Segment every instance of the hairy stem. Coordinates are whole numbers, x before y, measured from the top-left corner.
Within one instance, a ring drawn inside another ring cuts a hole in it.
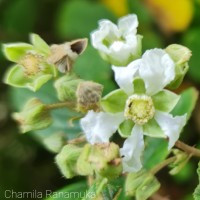
[[[73,103],[75,102],[58,102],[60,103],[55,103],[46,105],[46,109],[50,110],[54,109],[65,108],[63,107],[73,108],[75,104]]]
[[[199,150],[184,143],[179,140],[175,143],[175,145],[176,147],[191,155],[192,156],[200,157],[200,150]]]
[[[166,166],[172,163],[176,160],[176,156],[172,156],[174,157],[171,157],[167,159],[160,163],[150,170],[150,173],[154,174],[154,175]]]
[[[77,138],[71,140],[66,143],[70,144],[77,144],[81,143],[86,142],[86,140],[85,136]]]

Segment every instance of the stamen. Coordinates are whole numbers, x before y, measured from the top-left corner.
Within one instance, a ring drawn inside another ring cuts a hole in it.
[[[131,119],[132,120],[137,124],[142,125],[146,123],[151,119],[152,119],[155,113],[155,109],[151,97],[150,97],[146,95],[139,95],[135,94],[131,96],[130,96],[126,102],[126,105],[124,114],[127,119]]]

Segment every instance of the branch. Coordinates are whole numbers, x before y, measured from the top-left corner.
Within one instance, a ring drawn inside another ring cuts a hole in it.
[[[175,145],[176,147],[191,155],[192,156],[200,157],[200,150],[199,150],[196,148],[190,146],[184,143],[179,140],[175,143]]]

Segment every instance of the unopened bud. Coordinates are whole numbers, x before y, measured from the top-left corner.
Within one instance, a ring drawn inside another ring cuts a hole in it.
[[[172,167],[172,168],[169,173],[172,175],[175,175],[180,172],[187,163],[191,156],[182,151],[181,151],[177,149],[173,149],[172,151],[175,156],[176,156],[176,160],[169,166]]]
[[[42,103],[39,99],[35,98],[33,98],[28,101],[24,107],[22,112],[17,113],[13,113],[13,118],[19,123],[21,132],[24,133],[33,130],[43,129],[49,126],[52,122],[52,120],[51,116],[49,112],[46,108],[45,104]]]
[[[89,157],[91,152],[92,146],[90,144],[86,144],[81,152],[81,153],[78,159],[77,164],[77,170],[79,175],[87,176],[88,175],[92,175],[94,171],[92,167],[90,162],[89,161]]]
[[[82,112],[86,112],[89,110],[99,111],[100,107],[100,102],[102,94],[103,88],[104,87],[100,84],[90,81],[85,81],[80,83],[76,92],[77,100],[77,110]]]
[[[114,143],[109,143],[105,144],[97,144],[92,146],[90,155],[89,160],[89,161],[91,164],[96,173],[103,177],[105,177],[109,179],[117,178],[122,172],[122,165],[120,156],[119,151],[119,146]]]
[[[58,98],[60,101],[64,101],[68,100],[71,101],[75,101],[76,99],[76,92],[78,85],[84,81],[78,78],[73,74],[71,75],[68,74],[62,77],[57,80],[56,81],[54,85],[56,89],[58,97]]]
[[[65,144],[66,142],[66,138],[64,134],[62,133],[56,133],[52,135],[49,135],[51,136],[45,138],[43,142],[46,148],[52,152],[54,153],[58,153]]]
[[[126,180],[125,187],[126,194],[129,196],[135,196],[137,200],[138,199],[145,200],[149,198],[154,193],[159,189],[160,185],[160,184],[157,180],[153,175],[143,170],[140,171],[135,173],[129,173]]]
[[[171,89],[174,89],[178,87],[181,84],[184,77],[189,68],[188,63],[189,59],[190,61],[191,54],[192,56],[191,50],[184,46],[176,44],[171,44],[173,45],[169,45],[165,50],[167,52],[174,62],[176,66],[175,67],[175,79],[167,86]]]
[[[81,148],[71,144],[67,144],[69,145],[64,146],[61,151],[56,157],[55,159],[58,166],[62,174],[67,178],[71,178],[77,175],[77,167],[76,169],[77,164],[77,160],[80,155],[81,151],[82,151]]]

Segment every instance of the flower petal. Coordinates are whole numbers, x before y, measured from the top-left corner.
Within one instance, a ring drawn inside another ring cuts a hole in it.
[[[109,142],[109,138],[115,133],[118,128],[118,127],[124,120],[124,118],[123,113],[118,113],[114,114],[101,112],[97,113],[91,110],[92,111],[89,111],[85,117],[81,119],[80,123],[86,137],[89,143],[93,144],[98,143],[105,143]]]
[[[93,47],[105,53],[109,53],[109,48],[108,48],[114,41],[119,39],[120,38],[120,34],[117,26],[110,21],[108,20],[101,20],[99,23],[99,29],[98,29],[91,33],[91,40]]]
[[[144,149],[143,133],[142,128],[141,126],[135,125],[132,130],[131,136],[126,139],[123,146],[120,150],[121,157],[122,156],[123,156],[122,160],[123,168],[123,172],[135,172],[139,171],[142,167],[141,159],[141,155]]]
[[[170,114],[158,111],[156,111],[155,118],[161,128],[164,132],[165,135],[168,136],[169,140],[168,149],[171,149],[174,145],[177,140],[178,140],[180,133],[182,129],[186,123],[186,114],[182,116],[178,116],[174,117]]]
[[[152,49],[154,50],[150,50],[146,51],[142,57],[142,59],[139,70],[140,75],[143,79],[145,82],[146,87],[148,95],[152,95],[157,93],[160,91],[175,78],[175,65],[173,61],[170,57],[164,50],[160,49]]]
[[[131,15],[128,15],[119,19],[118,26],[119,29],[122,35],[125,36],[129,34],[135,34],[137,33],[138,21],[137,15],[133,14],[129,14]]]
[[[121,89],[125,91],[129,95],[133,93],[133,82],[134,78],[138,75],[137,70],[138,72],[139,65],[141,60],[139,59],[132,62],[126,67],[118,67],[112,66],[112,68],[114,72],[115,76],[115,80]]]

